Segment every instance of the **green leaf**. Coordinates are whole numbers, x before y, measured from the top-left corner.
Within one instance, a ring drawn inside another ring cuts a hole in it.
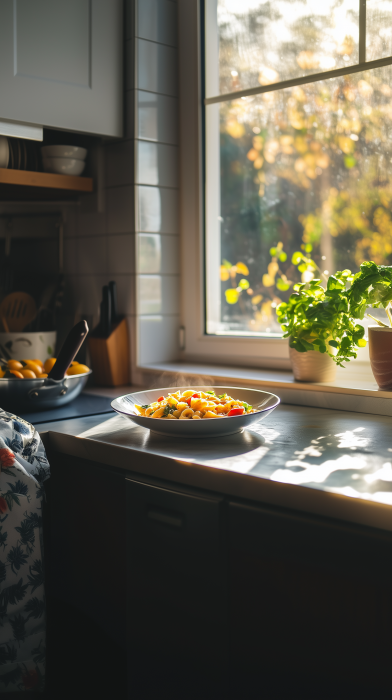
[[[223,258],[222,264],[226,269],[230,270],[232,268],[232,264],[228,261],[224,259]]]
[[[301,252],[297,251],[292,256],[291,262],[295,265],[298,265],[301,260],[303,260],[303,255]]]
[[[349,155],[348,155],[344,157],[344,161],[345,167],[349,169],[353,168],[356,164],[357,161],[356,160],[353,156]]]
[[[287,254],[283,251],[282,251],[279,256],[280,263],[281,262],[286,262],[287,258]]]
[[[328,291],[333,291],[337,290],[340,291],[345,289],[344,284],[333,275],[330,275],[328,279],[327,288]]]
[[[276,256],[277,252],[277,251],[276,247],[272,247],[269,252],[272,257]]]
[[[285,282],[280,278],[278,278],[276,282],[276,286],[279,291],[286,291],[290,288],[290,284]]]
[[[313,248],[312,244],[308,243],[306,244],[305,244],[304,248],[306,253],[308,253],[312,252]]]
[[[245,279],[241,279],[239,282],[238,286],[242,289],[244,290],[248,289],[250,285],[249,286],[249,281]]]

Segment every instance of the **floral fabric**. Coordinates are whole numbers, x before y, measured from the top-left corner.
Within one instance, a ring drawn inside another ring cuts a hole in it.
[[[0,692],[42,690],[45,682],[45,601],[43,569],[42,516],[42,504],[44,497],[43,482],[51,475],[42,440],[34,427],[22,419],[0,409]]]

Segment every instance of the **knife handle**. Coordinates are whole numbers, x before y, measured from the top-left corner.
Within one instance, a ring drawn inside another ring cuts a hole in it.
[[[102,328],[102,333],[105,338],[109,337],[111,330],[111,310],[112,305],[111,300],[111,293],[109,288],[106,284],[102,290],[103,298],[101,310]]]
[[[65,341],[61,349],[55,364],[47,377],[58,381],[59,380],[63,379],[67,370],[81,346],[89,330],[86,320],[82,320],[72,328]]]
[[[111,319],[112,323],[116,323],[118,314],[117,313],[117,291],[116,282],[114,281],[110,281],[109,284],[109,288],[111,296]]]

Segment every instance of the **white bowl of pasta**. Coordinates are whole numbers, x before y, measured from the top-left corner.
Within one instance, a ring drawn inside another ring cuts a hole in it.
[[[135,423],[152,431],[169,436],[182,437],[216,437],[236,433],[266,418],[280,403],[280,399],[275,395],[261,390],[219,386],[188,386],[156,389],[138,392],[119,397],[110,404],[117,413],[125,416]]]

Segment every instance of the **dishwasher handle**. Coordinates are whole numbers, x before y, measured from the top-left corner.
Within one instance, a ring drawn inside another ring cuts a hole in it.
[[[182,530],[184,526],[184,519],[181,514],[171,511],[153,506],[147,506],[147,517],[148,519],[161,524],[178,529],[178,530]]]

